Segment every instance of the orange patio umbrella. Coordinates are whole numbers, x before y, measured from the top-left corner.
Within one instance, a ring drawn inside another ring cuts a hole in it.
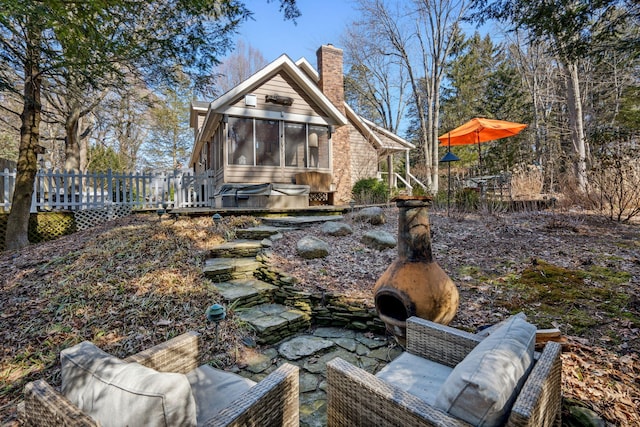
[[[508,121],[480,118],[474,118],[464,124],[439,137],[440,146],[456,146],[463,145],[478,144],[479,153],[480,155],[479,159],[480,167],[482,162],[480,144],[484,142],[495,140],[516,135],[524,129],[527,125]]]

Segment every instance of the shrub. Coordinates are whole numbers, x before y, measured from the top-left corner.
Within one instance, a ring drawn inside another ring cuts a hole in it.
[[[543,174],[542,169],[533,165],[520,165],[515,168],[511,176],[510,185],[511,194],[513,198],[529,198],[537,196],[542,193],[543,185]]]
[[[361,179],[353,186],[352,191],[353,198],[357,204],[375,204],[386,203],[389,197],[389,191],[386,185],[382,182],[375,178],[364,178],[366,179]]]
[[[611,155],[613,156],[602,157],[593,167],[589,174],[589,188],[587,195],[593,207],[611,219],[621,222],[625,222],[640,214],[640,162],[636,156],[624,155]]]

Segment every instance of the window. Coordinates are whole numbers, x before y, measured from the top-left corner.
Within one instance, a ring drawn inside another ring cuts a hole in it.
[[[256,165],[265,166],[280,166],[280,142],[279,121],[269,120],[261,120],[255,119],[255,139]]]
[[[329,128],[325,126],[293,123],[276,120],[230,117],[228,123],[227,141],[228,159],[228,164],[233,165],[262,166],[281,166],[283,161],[285,167],[320,169],[329,169]],[[281,151],[281,141],[284,148]]]
[[[299,167],[301,168],[306,167],[306,124],[289,123],[285,123],[284,127],[285,143],[285,166],[292,167]]]
[[[229,137],[228,163],[234,165],[254,165],[253,142],[253,119],[249,118],[229,118],[228,128],[229,127],[228,137]]]
[[[309,161],[308,168],[320,168],[329,169],[329,139],[328,128],[325,126],[319,126],[309,125]]]

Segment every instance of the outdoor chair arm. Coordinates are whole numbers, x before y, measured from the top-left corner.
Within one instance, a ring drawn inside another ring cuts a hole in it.
[[[406,348],[407,352],[418,356],[450,367],[454,367],[464,359],[467,355],[482,339],[482,337],[453,328],[416,317],[412,317],[406,320],[407,332]]]
[[[58,392],[44,380],[38,380],[29,383],[25,386],[24,407],[23,416],[21,420],[22,424],[28,426],[40,426],[44,427],[55,426],[80,427],[97,427],[98,423],[75,406],[68,399]]]
[[[400,426],[469,426],[471,425],[453,417],[433,407],[416,397],[339,358],[335,358],[327,364],[328,396],[328,427],[357,426],[377,426],[381,427]]]
[[[128,363],[135,362],[161,372],[170,372],[186,374],[199,366],[200,353],[199,352],[199,333],[190,331],[172,339],[130,356],[123,360]]]
[[[561,426],[561,406],[562,402],[561,381],[562,364],[561,359],[561,344],[554,342],[548,342],[534,366],[516,400],[511,411],[507,426],[511,427],[522,426]]]
[[[270,426],[297,427],[299,423],[299,368],[293,365],[285,363],[233,402],[215,417],[207,421],[203,424],[208,427],[217,426]]]

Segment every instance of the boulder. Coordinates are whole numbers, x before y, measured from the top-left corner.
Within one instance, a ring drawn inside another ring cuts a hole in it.
[[[329,245],[322,240],[312,236],[306,236],[298,241],[297,246],[297,252],[299,256],[306,259],[321,258],[326,257],[329,253]]]
[[[386,223],[386,217],[381,207],[369,207],[363,209],[359,211],[355,214],[355,219],[360,221],[367,222],[373,225],[378,225]]]
[[[321,229],[322,233],[333,236],[344,236],[349,235],[353,233],[353,229],[349,224],[341,222],[327,222],[322,225]]]
[[[394,236],[387,232],[383,231],[372,230],[366,233],[362,236],[361,241],[368,247],[373,249],[382,250],[396,247],[397,242]]]

